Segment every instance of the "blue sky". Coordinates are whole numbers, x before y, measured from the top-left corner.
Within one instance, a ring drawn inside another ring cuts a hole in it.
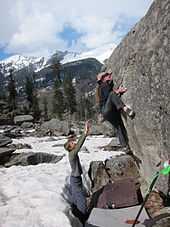
[[[145,15],[153,0],[99,0],[88,0],[84,1],[74,0],[62,0],[62,5],[60,0],[7,0],[2,3],[0,9],[1,17],[6,19],[0,21],[1,32],[0,35],[0,60],[12,55],[17,54],[37,56],[47,56],[55,52],[55,50],[67,50],[81,52],[101,47],[100,46],[113,43],[113,46],[117,45],[125,35],[134,25],[137,22]]]
[[[78,40],[83,34],[80,33],[75,30],[77,29],[75,29],[68,24],[67,26],[66,24],[63,30],[60,34],[60,37],[68,43],[68,47],[71,47],[73,43],[78,41]]]
[[[13,54],[7,53],[6,53],[4,48],[0,48],[0,60],[2,60],[11,56]]]

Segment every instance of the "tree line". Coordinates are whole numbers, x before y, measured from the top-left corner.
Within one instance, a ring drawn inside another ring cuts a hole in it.
[[[49,115],[59,118],[61,120],[65,119],[69,119],[70,121],[75,120],[83,120],[93,118],[94,112],[93,103],[90,96],[87,94],[85,94],[77,88],[76,84],[73,77],[69,73],[65,73],[61,79],[60,72],[61,66],[59,62],[51,66],[55,73],[54,85],[52,91],[53,91],[52,106],[52,113],[49,114],[49,110],[48,106],[49,102],[48,97],[44,97],[41,109],[40,108],[38,93],[38,89],[36,85],[36,74],[34,73],[25,79],[25,84],[23,90],[24,90],[24,94],[22,98],[22,103],[25,103],[19,108],[21,104],[18,98],[18,93],[16,83],[14,76],[14,73],[11,69],[9,73],[9,78],[7,88],[7,96],[0,94],[0,100],[6,100],[8,104],[8,110],[12,117],[18,114],[18,109],[20,109],[20,112],[26,114],[32,114],[35,120],[40,120],[42,117],[45,121],[49,119]]]

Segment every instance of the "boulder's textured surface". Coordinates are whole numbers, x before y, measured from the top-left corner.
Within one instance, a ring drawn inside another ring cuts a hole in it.
[[[25,129],[33,128],[33,123],[31,122],[23,122],[21,126],[24,130]]]
[[[136,179],[136,183],[140,181],[140,177],[138,169],[135,162],[132,157],[131,157],[127,155],[123,155],[113,158],[109,159],[104,162],[100,161],[92,161],[90,165],[89,172],[89,176],[91,180],[92,184],[92,191],[94,192],[100,189],[105,185],[111,180],[113,182],[118,181],[116,180],[126,179],[130,177]]]
[[[144,226],[153,227],[170,227],[170,213],[164,213],[162,214],[161,214],[152,219],[146,220],[145,220],[144,224],[146,225]]]
[[[58,136],[67,135],[69,130],[68,123],[67,121],[61,121],[55,118],[45,122],[40,126],[41,127],[36,129],[38,134],[41,136],[49,135],[50,136]]]
[[[98,135],[105,134],[103,135],[111,137],[115,136],[115,131],[113,127],[109,122],[105,121],[101,123],[96,123],[92,124],[91,131],[91,135]]]
[[[152,218],[156,216],[162,214],[160,213],[162,208],[164,208],[164,205],[163,198],[161,198],[160,194],[158,192],[154,191],[153,190],[150,194],[148,199],[145,205],[145,208],[147,208],[147,211]]]
[[[32,122],[33,121],[33,117],[30,115],[19,115],[14,117],[14,122],[15,124],[19,124],[19,125],[23,123],[24,122]]]
[[[142,171],[146,179],[148,179],[156,169],[156,165],[161,159],[164,160],[170,158],[170,77],[170,0],[155,0],[145,17],[131,30],[120,44],[114,51],[107,63],[107,69],[112,69],[115,86],[119,86],[121,84],[128,88],[128,91],[122,96],[125,103],[130,105],[136,111],[136,116],[134,120],[126,119],[126,125],[131,147],[137,156],[143,160]],[[166,193],[167,191],[167,177],[165,178],[161,177],[158,184],[159,189]]]
[[[4,130],[3,135],[10,138],[19,138],[23,136],[24,135],[23,132],[22,132],[20,127],[9,127],[8,129],[8,127]]]

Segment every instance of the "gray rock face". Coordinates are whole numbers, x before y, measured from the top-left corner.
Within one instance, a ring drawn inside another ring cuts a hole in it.
[[[21,126],[24,130],[25,129],[33,128],[33,123],[31,122],[23,122]]]
[[[151,220],[147,221],[149,222],[145,221],[145,223],[147,226],[156,227],[169,227],[170,225],[170,213],[165,213],[160,215],[159,215]]]
[[[40,135],[47,135],[51,136],[54,135],[56,136],[67,135],[68,131],[68,123],[65,121],[61,121],[57,119],[50,119],[52,120],[43,123],[37,131]]]
[[[30,115],[19,115],[14,117],[14,122],[15,124],[19,124],[19,125],[23,123],[24,122],[32,122],[33,121],[33,117]]]
[[[98,190],[108,183],[110,179],[113,183],[114,182],[121,179],[132,178],[136,179],[136,182],[139,182],[140,178],[140,175],[136,165],[135,162],[131,156],[126,155],[122,155],[117,157],[106,160],[104,164],[102,161],[92,161],[90,165],[89,174],[90,178],[92,182],[92,191],[94,192]]]
[[[111,124],[109,122],[105,121],[102,123],[96,123],[92,124],[91,131],[91,135],[98,135],[105,134],[103,135],[112,137],[115,135],[115,131]]]
[[[90,167],[88,172],[92,185],[91,189],[93,193],[97,191],[107,184],[109,181],[109,177],[106,171],[105,170],[105,166],[103,162],[101,161],[93,161],[90,163]]]
[[[132,150],[143,160],[142,168],[144,176],[147,181],[156,170],[156,165],[161,159],[165,160],[170,158],[170,77],[170,0],[155,0],[145,17],[132,29],[121,43],[115,50],[107,62],[107,69],[112,69],[114,82],[116,86],[123,85],[129,89],[123,96],[123,99],[125,103],[130,105],[136,112],[136,117],[133,121],[128,119],[126,121],[126,125]],[[165,179],[161,177],[157,187],[164,192],[167,193],[167,178]]]

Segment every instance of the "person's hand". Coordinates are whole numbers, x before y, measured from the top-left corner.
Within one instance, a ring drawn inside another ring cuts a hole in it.
[[[85,134],[88,135],[91,127],[90,120],[88,120],[87,122],[86,120],[85,127]]]
[[[127,90],[128,89],[124,87],[120,87],[118,88],[119,92],[120,94],[121,92],[121,94],[126,92]]]
[[[120,87],[117,89],[113,89],[113,91],[117,94],[122,94],[126,92],[127,90],[128,89],[124,87]]]

